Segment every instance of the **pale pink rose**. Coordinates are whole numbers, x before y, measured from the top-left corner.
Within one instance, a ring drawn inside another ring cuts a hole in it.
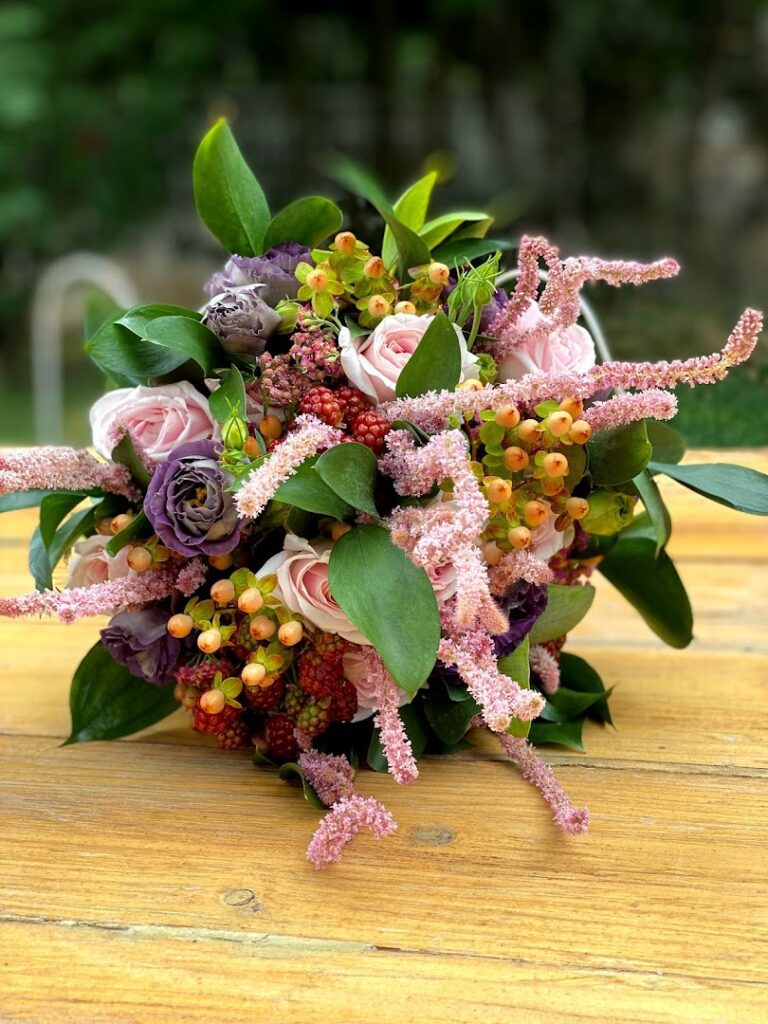
[[[299,536],[289,534],[285,537],[283,550],[268,560],[258,572],[258,576],[276,574],[278,584],[273,594],[289,609],[301,615],[311,624],[322,630],[340,635],[351,642],[361,645],[369,645],[369,641],[351,622],[331,595],[328,579],[328,567],[331,551],[331,544],[325,544],[314,546]]]
[[[78,542],[73,549],[74,554],[69,563],[65,587],[84,587],[129,575],[131,571],[126,561],[130,549],[127,545],[113,557],[106,552],[106,545],[110,538],[99,535],[94,535]]]
[[[356,688],[358,700],[358,710],[352,722],[361,721],[369,717],[374,713],[375,689],[371,686],[370,675],[366,662],[358,649],[352,649],[344,654],[342,664],[345,679]],[[398,687],[398,705],[402,706],[412,699],[404,689]]]
[[[498,363],[498,381],[503,382],[512,379],[519,379],[529,373],[585,372],[594,366],[596,361],[595,345],[589,332],[581,326],[574,325],[566,329],[553,332],[538,339],[528,340]],[[517,324],[521,334],[537,326],[544,317],[535,301],[531,301]]]
[[[568,527],[565,531],[559,532],[554,528],[555,515],[550,515],[547,519],[532,531],[530,550],[537,558],[543,561],[547,561],[563,548],[572,545],[575,535],[575,531],[573,526]]]
[[[214,421],[209,411],[207,399],[188,381],[154,387],[120,388],[107,393],[91,407],[90,417],[94,448],[101,454],[109,459],[120,426],[127,428],[138,445],[152,462],[163,462],[174,449],[185,443],[212,438],[214,431]]]
[[[455,595],[457,588],[457,575],[455,566],[453,562],[449,562],[437,567],[431,566],[427,567],[426,571],[431,583],[438,605],[443,605]]]
[[[341,365],[346,376],[351,383],[378,404],[395,398],[396,384],[400,374],[414,352],[434,317],[401,313],[385,317],[368,336],[353,337],[346,326],[340,331],[338,343],[341,353]],[[463,333],[458,326],[454,325],[460,344],[462,356],[462,380],[476,375],[477,358],[468,351]]]

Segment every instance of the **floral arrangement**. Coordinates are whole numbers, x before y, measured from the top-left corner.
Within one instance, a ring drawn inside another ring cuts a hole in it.
[[[111,386],[90,410],[94,449],[43,448],[0,455],[0,510],[40,505],[40,521],[29,552],[38,591],[0,601],[3,616],[54,615],[66,622],[107,613],[112,617],[76,672],[71,690],[72,742],[120,737],[154,724],[182,705],[194,729],[302,781],[307,800],[327,809],[307,852],[318,868],[334,861],[362,826],[383,838],[397,826],[382,804],[354,789],[355,768],[388,771],[400,785],[416,781],[420,754],[456,751],[472,728],[487,729],[550,806],[556,826],[572,834],[586,830],[589,812],[572,804],[535,748],[551,742],[580,748],[584,720],[611,723],[607,691],[593,667],[562,649],[566,635],[590,609],[596,569],[614,584],[665,642],[682,648],[692,640],[691,605],[665,546],[672,526],[655,478],[663,473],[708,498],[748,512],[768,514],[768,479],[747,468],[681,465],[682,438],[665,423],[676,413],[675,387],[714,384],[751,355],[763,322],[758,311],[744,311],[721,353],[662,363],[597,363],[594,340],[580,323],[580,289],[589,282],[636,285],[672,276],[679,270],[672,258],[643,263],[565,258],[543,238],[525,236],[518,245],[516,281],[509,291],[497,284],[505,244],[485,237],[492,221],[483,214],[426,215],[436,174],[425,175],[393,205],[356,166],[340,163],[337,177],[379,211],[384,231],[375,250],[343,226],[341,210],[325,197],[302,198],[274,215],[224,121],[206,135],[194,161],[194,186],[199,215],[231,255],[207,285],[208,300],[200,311],[153,304],[116,312],[86,344]],[[67,582],[55,589],[52,572],[67,558]]]

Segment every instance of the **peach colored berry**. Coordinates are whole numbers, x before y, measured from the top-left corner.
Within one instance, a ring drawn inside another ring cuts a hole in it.
[[[128,527],[133,520],[133,515],[125,513],[115,516],[111,521],[110,527],[112,534],[116,535]]]
[[[491,566],[499,565],[503,557],[503,552],[494,541],[485,542],[483,553],[485,562]]]
[[[516,446],[512,446],[504,450],[504,462],[505,466],[509,471],[516,472],[523,470],[529,465],[529,457],[527,452],[521,448]]]
[[[570,429],[573,423],[573,419],[569,413],[563,410],[559,410],[550,414],[546,420],[546,427],[553,436],[558,437],[566,435]]]
[[[589,506],[588,501],[583,498],[577,497],[571,497],[566,501],[565,510],[572,520],[579,520],[585,517],[589,510]]]
[[[335,237],[334,242],[337,252],[345,256],[350,256],[354,254],[356,248],[357,240],[356,236],[350,231],[344,231],[338,233]]]
[[[249,631],[252,638],[259,640],[269,639],[276,631],[276,624],[267,615],[258,615],[252,619],[249,625]]]
[[[255,437],[249,436],[245,442],[243,450],[250,458],[258,458],[262,453],[262,449]]]
[[[264,438],[268,440],[276,440],[281,436],[283,428],[279,419],[275,416],[270,414],[264,417],[259,424],[258,430]]]
[[[220,571],[224,571],[232,566],[233,560],[231,553],[227,553],[221,555],[209,556],[208,560],[210,565],[214,568]]]
[[[127,557],[127,563],[130,568],[137,572],[143,572],[150,568],[153,562],[152,553],[146,548],[142,546],[135,546],[129,551]]]
[[[299,643],[302,639],[304,634],[302,624],[297,621],[290,621],[281,625],[278,631],[278,639],[285,647],[292,647]]]
[[[110,536],[112,533],[112,517],[106,517],[99,520],[96,524],[96,531],[99,535],[106,536]]]
[[[445,285],[448,281],[450,276],[450,270],[447,265],[438,261],[435,261],[430,264],[427,272],[429,280],[433,284]]]
[[[251,614],[260,611],[264,604],[263,595],[258,588],[249,588],[242,592],[238,599],[238,607],[243,613]]]
[[[544,458],[542,462],[542,467],[548,476],[553,478],[566,476],[569,470],[569,466],[567,458],[561,452],[550,452]]]
[[[197,639],[197,645],[200,650],[206,654],[210,654],[214,653],[220,649],[222,642],[222,637],[219,629],[211,628],[200,633]]]
[[[528,525],[534,527],[539,525],[545,521],[549,514],[549,509],[548,505],[540,501],[534,499],[526,503],[523,512],[523,518]]]
[[[200,708],[208,714],[218,714],[223,710],[226,704],[226,699],[224,694],[221,689],[214,688],[202,694],[199,699]]]
[[[501,503],[509,500],[512,494],[512,488],[510,482],[497,477],[489,480],[486,487],[486,493],[489,500],[495,504]]]
[[[250,662],[243,667],[241,674],[241,679],[246,686],[262,686],[267,676],[267,673],[264,665],[254,662]]]
[[[568,436],[575,444],[585,444],[590,438],[592,434],[592,428],[590,424],[583,420],[575,420],[570,429]]]
[[[378,256],[371,256],[366,262],[364,266],[364,275],[370,279],[379,279],[383,277],[386,271],[383,259]]]
[[[496,411],[495,418],[497,425],[507,428],[512,428],[518,425],[521,419],[519,411],[514,405],[505,405]]]
[[[404,300],[397,303],[394,308],[394,312],[411,315],[416,315],[417,311],[415,304],[406,300]]]
[[[326,272],[320,268],[316,268],[309,272],[306,279],[306,283],[309,288],[316,292],[320,292],[324,290],[328,282],[328,276]]]
[[[518,436],[523,442],[528,443],[535,441],[539,436],[541,429],[539,422],[533,419],[525,419],[517,426],[517,432]]]
[[[390,304],[382,295],[372,295],[368,302],[368,313],[373,317],[382,317],[390,311]]]
[[[549,497],[560,495],[563,490],[563,477],[545,477],[539,481],[542,493]]]
[[[351,525],[343,522],[335,522],[331,527],[331,539],[335,542],[339,540],[344,535],[351,530]]]
[[[520,550],[525,549],[529,547],[532,539],[531,531],[525,526],[519,526],[509,530],[507,537],[508,541],[513,548]]]
[[[573,396],[563,399],[559,404],[559,409],[569,413],[574,420],[580,418],[583,414],[583,402],[578,398]]]
[[[170,635],[178,639],[182,639],[188,636],[192,631],[194,624],[192,617],[186,614],[179,613],[170,617],[167,623],[167,630]]]
[[[229,605],[234,601],[235,595],[235,588],[230,579],[220,580],[213,584],[210,590],[210,595],[214,602],[219,605]]]

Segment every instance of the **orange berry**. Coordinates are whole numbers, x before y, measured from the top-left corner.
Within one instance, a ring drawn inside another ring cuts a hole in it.
[[[531,531],[525,526],[519,526],[508,530],[507,539],[512,547],[519,550],[525,549],[529,547],[532,539]]]
[[[110,527],[111,532],[116,535],[128,527],[133,520],[133,515],[125,513],[116,516],[111,520]]]
[[[559,409],[568,412],[575,421],[583,415],[583,402],[575,396],[564,398],[559,404]]]
[[[231,553],[221,554],[222,555],[209,556],[208,560],[210,565],[214,568],[220,571],[224,571],[232,566],[233,560]]]
[[[404,300],[397,303],[394,308],[394,312],[397,314],[403,314],[416,315],[417,311],[416,307],[413,302]]]
[[[216,604],[223,605],[228,605],[234,601],[235,595],[235,588],[230,579],[220,580],[213,584],[210,590],[210,596]]]
[[[590,438],[592,434],[592,429],[589,423],[583,420],[575,420],[570,429],[568,436],[575,444],[585,444]]]
[[[309,272],[306,279],[306,283],[309,288],[316,292],[321,292],[326,288],[328,281],[328,274],[320,268],[316,268]]]
[[[262,453],[261,447],[255,437],[249,435],[245,442],[243,449],[246,455],[247,455],[251,458],[258,458]]]
[[[252,638],[259,640],[269,639],[275,632],[277,627],[273,621],[267,615],[259,615],[252,619],[249,625],[249,631]]]
[[[372,295],[368,302],[368,313],[373,317],[377,318],[382,317],[390,311],[390,304],[382,295]]]
[[[200,650],[207,654],[212,654],[220,649],[222,642],[222,637],[219,629],[211,628],[200,633],[197,639],[197,645]]]
[[[384,275],[386,271],[383,259],[378,256],[371,256],[366,262],[364,266],[364,275],[370,279],[381,279]]]
[[[565,411],[561,410],[551,413],[546,420],[546,427],[553,436],[560,437],[568,433],[573,423],[571,415]]]
[[[150,568],[153,562],[152,553],[146,548],[142,546],[135,546],[129,551],[127,557],[127,563],[130,568],[138,572],[143,572]]]
[[[512,494],[512,488],[510,482],[496,477],[490,479],[486,486],[486,493],[489,500],[495,504],[508,501]]]
[[[338,233],[335,237],[334,242],[337,252],[345,256],[350,256],[354,254],[356,248],[357,240],[356,236],[350,231],[344,231]]]
[[[541,429],[540,423],[536,420],[532,419],[526,419],[521,422],[517,428],[518,437],[524,442],[529,443],[535,441],[539,436]]]
[[[518,425],[521,419],[519,411],[514,405],[505,405],[496,411],[495,418],[496,424],[505,428],[512,428]]]
[[[474,378],[470,378],[459,383],[456,388],[457,391],[478,391],[483,389],[483,385],[479,379]]]
[[[108,536],[112,534],[112,517],[106,517],[99,520],[96,524],[96,532],[103,536]]]
[[[243,613],[252,614],[259,611],[263,607],[264,601],[261,591],[254,587],[249,588],[242,592],[238,599],[238,607]]]
[[[569,468],[568,460],[561,452],[550,452],[544,458],[542,462],[542,467],[549,477],[557,478],[567,475]]]
[[[270,414],[264,417],[259,424],[259,431],[264,438],[268,440],[275,440],[281,436],[283,428],[279,419],[275,416]]]
[[[430,264],[427,272],[429,280],[433,284],[445,285],[448,281],[450,277],[450,270],[447,265],[438,261],[435,261]]]
[[[499,564],[503,557],[503,552],[498,546],[495,541],[490,541],[485,544],[483,553],[485,562],[489,565],[494,566]]]
[[[504,463],[506,468],[511,471],[516,472],[525,469],[529,464],[529,457],[525,450],[516,446],[512,446],[504,450]]]
[[[246,686],[258,686],[262,685],[267,675],[266,668],[261,664],[252,661],[244,666],[241,673],[241,679]]]
[[[342,536],[351,530],[351,525],[343,522],[335,522],[331,527],[331,539],[335,542],[339,540]]]
[[[278,639],[285,647],[292,647],[299,643],[303,637],[303,628],[301,623],[295,620],[287,622],[280,626],[278,633]]]
[[[184,708],[189,709],[193,708],[197,703],[199,691],[196,687],[187,687],[183,695],[181,702]]]
[[[224,693],[219,688],[214,688],[204,693],[200,696],[199,703],[201,709],[209,714],[218,714],[224,709],[226,702]]]
[[[568,515],[574,520],[579,520],[585,517],[589,510],[589,506],[588,501],[583,498],[575,497],[571,497],[566,502],[565,508]]]
[[[534,499],[526,503],[523,512],[523,518],[528,525],[534,527],[539,525],[545,521],[549,514],[549,509],[548,505],[540,501]]]
[[[186,614],[179,613],[170,617],[167,623],[167,630],[170,635],[178,639],[182,639],[188,636],[192,631],[194,624],[192,617]]]
[[[563,490],[563,477],[544,477],[539,482],[540,487],[543,494],[549,497],[560,495]]]

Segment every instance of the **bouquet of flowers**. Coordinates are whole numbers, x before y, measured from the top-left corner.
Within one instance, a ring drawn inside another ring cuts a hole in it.
[[[758,311],[744,311],[721,353],[679,362],[597,364],[593,337],[580,323],[580,289],[588,282],[640,284],[676,274],[674,259],[649,263],[567,258],[541,237],[522,237],[517,252],[518,277],[509,292],[497,284],[505,243],[488,239],[489,216],[463,212],[427,217],[434,172],[420,179],[392,206],[375,183],[350,162],[337,165],[339,181],[374,207],[383,221],[375,249],[344,227],[341,210],[326,197],[301,198],[273,216],[226,123],[219,121],[203,139],[194,162],[197,211],[231,256],[206,286],[209,299],[201,310],[150,304],[115,313],[86,344],[111,387],[91,410],[93,449],[43,448],[0,455],[0,510],[40,505],[40,521],[29,556],[38,591],[0,601],[3,616],[56,615],[63,621],[112,614],[72,680],[72,742],[120,737],[147,727],[183,706],[194,730],[211,735],[224,750],[251,749],[258,764],[278,765],[282,777],[300,779],[309,802],[327,809],[307,852],[318,868],[335,860],[363,825],[382,838],[397,826],[382,804],[354,789],[356,767],[389,772],[400,785],[416,781],[418,756],[455,751],[472,728],[487,729],[551,807],[556,826],[573,834],[587,829],[588,812],[573,806],[535,747],[550,742],[580,747],[584,718],[610,723],[607,692],[595,669],[562,649],[566,635],[591,608],[595,569],[613,583],[664,641],[681,648],[692,640],[691,606],[665,546],[672,526],[655,478],[663,473],[704,496],[750,513],[768,514],[768,478],[738,466],[682,466],[683,440],[665,422],[675,415],[677,385],[714,384],[751,355],[763,322]],[[67,581],[54,588],[53,571],[68,558]]]

